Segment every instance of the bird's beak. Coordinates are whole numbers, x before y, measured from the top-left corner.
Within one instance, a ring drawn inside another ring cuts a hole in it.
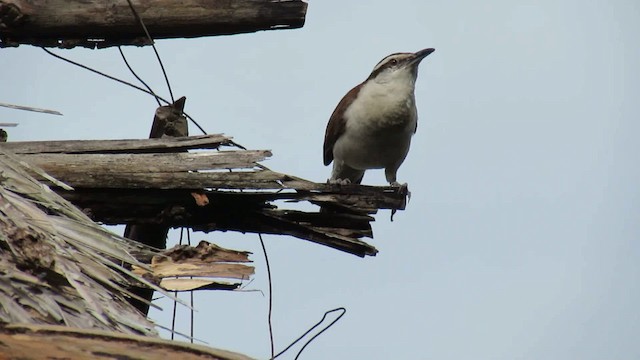
[[[427,48],[414,53],[414,57],[411,61],[412,64],[416,64],[423,60],[424,58],[435,51],[435,49],[433,48]]]

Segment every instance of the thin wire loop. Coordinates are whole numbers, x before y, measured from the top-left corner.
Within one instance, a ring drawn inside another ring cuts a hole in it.
[[[154,97],[159,107],[162,105],[158,96],[144,80],[140,78],[130,65],[126,57],[125,56],[121,46],[118,46],[118,49],[123,60],[126,66],[135,78],[143,84],[147,89]]]
[[[326,311],[323,316],[321,320],[314,325],[284,349],[275,355],[274,359],[282,355],[312,331],[324,322],[324,321],[329,314],[334,312],[341,311],[337,318],[330,323],[306,342],[297,354],[295,359],[298,359],[300,355],[307,346],[320,335],[327,330],[343,317],[346,313],[346,308],[342,307],[339,307],[334,309]]]

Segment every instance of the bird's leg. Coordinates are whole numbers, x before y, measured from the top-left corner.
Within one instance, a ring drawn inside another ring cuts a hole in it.
[[[397,179],[397,171],[398,167],[389,167],[385,168],[385,176],[387,180],[390,184],[390,186],[400,188],[406,188],[407,184],[406,183],[402,184],[398,183],[396,177]]]
[[[395,181],[393,182],[391,182],[390,185],[392,187],[397,188],[398,192],[400,193],[404,193],[406,192],[410,197],[410,193],[408,190],[408,185],[407,183],[403,183],[401,184]]]
[[[359,170],[352,168],[344,163],[343,161],[335,159],[333,169],[331,177],[326,181],[330,184],[346,185],[353,184],[359,184],[362,179],[364,174],[364,170]]]
[[[402,183],[397,182],[396,178],[397,174],[397,168],[385,168],[385,174],[387,181],[389,181],[391,187],[397,188],[398,192],[401,193],[407,193],[410,198],[410,193],[408,190],[408,184],[406,183],[400,184]]]

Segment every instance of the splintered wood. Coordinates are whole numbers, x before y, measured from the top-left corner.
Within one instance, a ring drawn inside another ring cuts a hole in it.
[[[202,136],[137,140],[63,141],[2,143],[0,148],[13,152],[24,162],[43,169],[61,183],[55,183],[39,174],[35,176],[53,187],[59,194],[79,207],[95,221],[107,224],[162,224],[173,227],[190,227],[195,230],[208,231],[232,231],[288,235],[317,243],[360,256],[375,255],[378,250],[361,239],[372,236],[371,223],[375,219],[371,216],[380,209],[401,210],[405,208],[407,189],[353,185],[332,185],[314,182],[270,170],[258,163],[272,154],[267,150],[240,150],[230,147],[233,143],[231,138],[217,134]],[[287,202],[305,202],[316,205],[312,210],[286,209]],[[62,189],[61,182],[71,187],[74,191]]]
[[[230,290],[235,289],[241,284],[221,281],[215,278],[222,278],[240,280],[248,280],[254,273],[254,267],[242,264],[251,262],[248,257],[250,253],[222,248],[202,240],[196,247],[181,245],[175,247],[153,257],[149,268],[134,267],[134,273],[149,278],[159,279],[158,285],[164,289],[170,291],[209,290]]]

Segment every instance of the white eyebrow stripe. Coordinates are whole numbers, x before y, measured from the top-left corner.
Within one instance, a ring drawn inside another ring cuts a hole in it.
[[[398,60],[402,60],[413,53],[395,53],[389,55],[384,58],[374,66],[372,72],[375,71],[394,58]]]
[[[383,65],[389,61],[389,60],[399,54],[392,54],[387,56],[381,60],[374,66],[373,71],[374,71],[378,69]]]

